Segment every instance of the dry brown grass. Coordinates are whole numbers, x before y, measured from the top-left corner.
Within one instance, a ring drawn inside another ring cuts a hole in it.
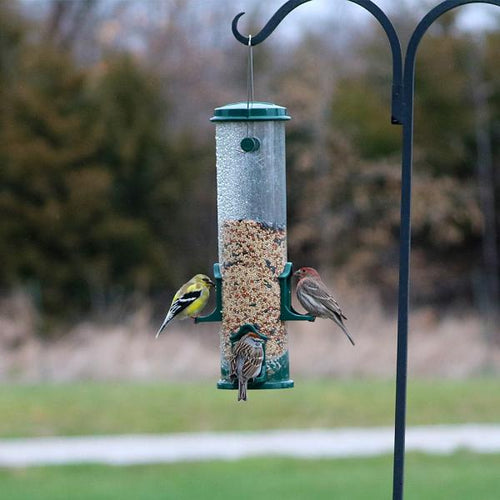
[[[157,341],[154,337],[157,325],[152,322],[149,308],[145,307],[135,311],[118,324],[83,322],[74,326],[66,335],[50,342],[40,340],[35,334],[36,312],[28,300],[22,294],[16,294],[0,303],[0,381],[70,381],[80,379],[188,380],[197,379],[217,380],[219,373],[219,324],[194,325],[190,320],[174,323]],[[342,305],[349,318],[348,326],[357,343],[353,348],[332,321],[292,322],[288,323],[292,377],[393,377],[395,370],[396,346],[396,319],[385,315],[371,293],[362,294],[344,291]],[[409,366],[410,376],[429,377],[465,377],[489,373],[500,373],[500,347],[489,344],[481,334],[482,323],[473,311],[466,315],[441,317],[435,310],[429,308],[413,312],[411,316]]]

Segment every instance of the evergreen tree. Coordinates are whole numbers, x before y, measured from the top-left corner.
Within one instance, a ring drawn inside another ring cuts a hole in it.
[[[197,218],[197,211],[214,202],[196,183],[207,154],[188,134],[169,134],[164,125],[167,110],[159,83],[153,75],[130,58],[110,55],[109,60],[93,68],[77,68],[70,55],[49,45],[16,43],[12,47],[2,46],[2,56],[17,51],[10,77],[2,80],[2,90],[9,98],[3,100],[0,122],[0,254],[3,264],[0,270],[0,285],[7,290],[19,284],[36,291],[44,313],[62,317],[88,310],[103,311],[116,300],[138,292],[143,295],[152,291],[172,289],[190,273],[207,268],[207,244],[198,234],[207,235],[206,213]],[[193,197],[186,200],[186,193],[192,193]]]
[[[18,281],[35,283],[40,290],[42,303],[49,311],[75,301],[87,301],[85,247],[82,243],[86,229],[93,228],[93,222],[101,218],[108,208],[108,193],[111,179],[93,159],[98,148],[99,131],[91,117],[84,72],[77,70],[69,58],[46,47],[31,47],[23,49],[17,72],[8,85],[9,99],[5,101],[1,121],[0,148],[3,164],[0,174],[0,208],[2,213],[0,231],[0,257],[3,262],[0,277],[3,286],[11,286]]]

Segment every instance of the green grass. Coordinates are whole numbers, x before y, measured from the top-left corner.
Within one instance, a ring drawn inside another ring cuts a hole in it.
[[[294,390],[250,392],[247,404],[237,404],[235,391],[218,391],[209,383],[164,384],[160,383],[87,383],[53,385],[0,385],[0,437],[129,433],[161,433],[212,430],[224,431],[246,429],[393,425],[394,401],[394,382],[381,380],[323,381],[299,382]],[[0,469],[1,496],[10,500],[32,500],[167,499],[287,499],[389,499],[392,491],[392,456],[371,458],[333,460],[253,459],[232,462],[204,462],[121,467],[110,467],[97,465],[38,467],[19,469]],[[500,489],[500,455],[479,455],[463,452],[447,456],[431,456],[411,453],[407,455],[405,500],[479,499],[496,500]],[[485,378],[465,381],[411,381],[409,386],[408,421],[409,425],[500,421],[499,379]]]
[[[125,467],[73,466],[0,470],[2,497],[11,500],[59,500],[139,499],[143,500],[226,499],[265,499],[282,500],[307,499],[386,500],[391,497],[392,481],[392,458],[386,456],[378,458],[330,460],[255,459],[235,462],[213,462]],[[405,500],[441,500],[445,499],[464,500],[497,500],[500,487],[500,455],[479,455],[461,453],[450,456],[438,457],[408,454]]]
[[[73,384],[45,385],[0,385],[0,437],[26,437],[30,436],[135,433],[162,433],[213,430],[221,431],[284,428],[393,425],[394,405],[394,385],[393,381],[367,380],[341,381],[324,380],[320,381],[300,381],[293,390],[250,391],[248,403],[236,403],[236,392],[216,390],[213,383],[103,383],[85,382]],[[445,423],[500,422],[500,392],[498,379],[485,378],[465,381],[413,381],[408,385],[408,425]]]

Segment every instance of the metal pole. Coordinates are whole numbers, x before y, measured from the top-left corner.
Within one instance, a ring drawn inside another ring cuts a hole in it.
[[[413,143],[415,69],[417,50],[422,37],[433,22],[444,13],[456,7],[471,3],[485,3],[500,6],[500,0],[448,0],[438,5],[426,14],[417,26],[410,39],[406,53],[403,78],[403,139],[402,162],[401,215],[400,244],[399,291],[398,306],[398,332],[397,355],[395,427],[394,465],[393,474],[393,500],[402,500],[404,492],[405,425],[406,419],[408,339],[409,287],[411,240],[411,194]]]

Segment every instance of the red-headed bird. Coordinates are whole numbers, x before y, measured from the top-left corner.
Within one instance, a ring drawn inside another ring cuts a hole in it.
[[[248,381],[257,377],[261,371],[264,357],[264,352],[263,348],[264,340],[259,337],[256,333],[251,332],[241,337],[233,346],[233,354],[231,360],[231,370],[230,379],[238,379],[238,401],[242,400],[246,402],[247,396],[247,387]]]
[[[309,314],[316,317],[331,319],[340,327],[353,345],[355,344],[343,322],[346,318],[337,302],[333,297],[331,292],[321,279],[320,275],[314,268],[308,267],[302,267],[293,274],[299,278],[296,288],[297,297],[300,303]]]

